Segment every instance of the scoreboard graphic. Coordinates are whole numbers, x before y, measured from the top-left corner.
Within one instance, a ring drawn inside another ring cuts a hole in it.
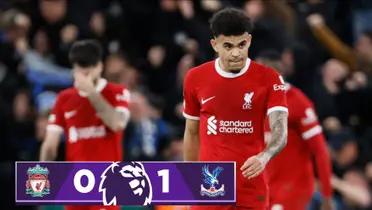
[[[198,204],[232,204],[236,202],[236,179],[235,162],[146,162],[130,161],[126,162],[15,162],[16,205],[63,204],[110,205],[144,205],[171,204],[176,205],[183,204],[187,205]]]

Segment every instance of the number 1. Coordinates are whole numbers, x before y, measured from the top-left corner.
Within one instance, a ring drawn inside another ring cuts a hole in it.
[[[169,193],[169,169],[165,169],[158,171],[158,176],[161,176],[162,178],[162,193]]]

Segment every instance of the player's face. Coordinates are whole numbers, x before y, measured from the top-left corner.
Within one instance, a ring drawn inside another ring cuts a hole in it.
[[[78,65],[75,64],[73,67],[73,75],[78,72],[90,78],[95,82],[101,77],[103,66],[101,62],[95,66],[89,67],[82,67]]]
[[[250,45],[251,41],[251,35],[246,32],[244,34],[236,36],[230,36],[220,35],[211,40],[211,44],[213,48],[218,54],[220,58],[222,67],[225,71],[238,72],[243,68],[248,57],[248,49]]]

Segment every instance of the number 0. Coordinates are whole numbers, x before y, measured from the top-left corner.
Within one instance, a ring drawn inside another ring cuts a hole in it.
[[[162,193],[169,193],[169,169],[165,169],[158,171],[158,176],[161,176],[162,178]]]
[[[86,169],[80,169],[74,176],[74,183],[75,189],[81,193],[88,193],[92,191],[94,187],[95,183],[95,179],[94,175],[90,170]],[[81,180],[83,176],[86,176],[88,180],[88,182],[87,186],[83,186],[82,187]]]

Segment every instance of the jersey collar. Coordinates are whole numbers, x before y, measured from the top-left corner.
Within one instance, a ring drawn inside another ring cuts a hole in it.
[[[95,88],[97,92],[102,92],[102,90],[106,87],[107,83],[107,80],[102,78],[98,80],[96,86],[96,88]],[[79,95],[82,97],[86,97],[87,95],[88,94],[82,91],[78,91]]]
[[[251,61],[248,57],[245,64],[245,65],[242,70],[238,73],[236,74],[224,71],[220,66],[219,64],[220,58],[218,57],[215,61],[215,68],[217,73],[221,76],[227,78],[235,78],[240,76],[244,74],[249,68]]]

